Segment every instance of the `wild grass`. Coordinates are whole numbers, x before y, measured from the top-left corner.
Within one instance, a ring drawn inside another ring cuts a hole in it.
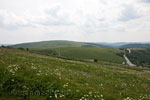
[[[70,60],[61,59],[59,58],[30,53],[14,49],[0,48],[0,100],[17,100],[21,99],[36,100],[150,100],[150,73],[142,71],[142,69],[138,68],[130,68],[117,64],[112,64],[105,62],[94,63]]]

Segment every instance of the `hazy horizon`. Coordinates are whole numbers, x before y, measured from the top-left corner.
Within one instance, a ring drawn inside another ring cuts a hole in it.
[[[0,44],[14,44],[32,42],[44,41],[57,40],[64,40],[84,42],[107,42],[111,43],[120,42],[150,42],[150,0],[127,0],[123,1],[119,0],[0,0]]]
[[[133,42],[129,42],[131,41],[125,42],[98,42],[84,41],[79,41],[65,40],[47,40],[41,41],[43,40],[39,41],[30,41],[26,42],[14,43],[0,43],[0,45],[13,45],[18,44],[29,43],[40,42],[53,41],[68,41],[77,42],[81,42],[85,43],[83,42],[88,43],[98,43],[104,44],[107,43],[105,44],[109,43],[107,44],[111,43],[109,44],[118,43],[130,43],[128,44],[137,43],[142,43],[142,44],[146,43],[150,44],[150,41],[144,42],[137,42],[139,41]]]

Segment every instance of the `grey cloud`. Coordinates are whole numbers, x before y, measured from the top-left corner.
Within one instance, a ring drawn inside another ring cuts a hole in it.
[[[110,30],[109,24],[108,24],[104,18],[97,18],[92,16],[88,16],[87,18],[86,16],[86,21],[85,22],[81,27],[82,32],[86,34],[90,34],[102,32],[108,32],[106,31]]]
[[[3,28],[11,30],[19,29],[17,28],[22,27],[32,26],[29,22],[22,17],[20,16],[18,16],[12,12],[8,12],[7,10],[1,9],[0,10],[0,27]]]
[[[61,26],[70,25],[74,24],[70,22],[67,17],[63,17],[66,15],[62,16],[60,16],[59,13],[61,9],[61,7],[59,6],[55,6],[50,9],[47,9],[43,11],[44,13],[44,18],[43,16],[42,18],[43,15],[37,16],[35,16],[33,15],[34,18],[32,19],[28,16],[19,16],[12,12],[8,11],[4,9],[0,9],[0,27],[3,28],[11,30],[19,29],[17,28],[22,27],[37,27],[37,25],[52,26]]]
[[[150,0],[140,0],[140,2],[146,3],[150,3]]]
[[[99,2],[104,4],[107,5],[107,0],[99,0]]]
[[[49,26],[61,26],[66,25],[64,26],[68,25],[72,25],[74,24],[66,20],[61,18],[59,19],[52,20],[50,17],[49,19],[47,19],[44,21],[39,22],[39,24]]]
[[[134,7],[127,5],[126,4],[125,8],[122,13],[119,19],[119,21],[129,21],[135,19],[142,17],[141,16],[137,14],[137,12]]]
[[[124,32],[127,31],[123,28],[119,28],[114,31],[120,32]]]
[[[99,18],[101,19],[97,19],[101,22],[105,21],[105,19],[103,18]]]
[[[45,14],[46,18],[45,19],[41,19],[39,23],[37,24],[40,24],[50,26],[60,26],[64,25],[64,26],[68,25],[72,25],[73,23],[69,20],[70,19],[66,17],[69,17],[64,14],[65,15],[59,15],[59,14],[61,11],[62,10],[60,5],[57,5],[51,8],[46,9],[45,12],[46,16]]]
[[[61,10],[61,6],[60,5],[56,5],[58,6],[55,6],[51,8],[45,10],[45,14],[46,13],[49,15],[53,15],[51,16],[57,17],[60,10]]]

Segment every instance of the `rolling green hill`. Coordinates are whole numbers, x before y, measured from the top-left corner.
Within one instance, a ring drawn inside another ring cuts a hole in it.
[[[54,55],[64,57],[76,59],[83,60],[91,60],[96,59],[100,60],[105,61],[116,63],[122,63],[124,60],[122,56],[120,56],[124,54],[123,53],[121,50],[112,48],[102,47],[102,45],[93,43],[86,43],[78,42],[68,41],[64,41],[58,40],[60,41],[50,41],[38,42],[28,43],[13,45],[12,47],[18,48],[20,47],[25,48],[29,48],[30,50],[31,51],[37,53],[49,55]]]
[[[131,68],[124,66],[115,64],[111,64],[106,62],[93,63],[80,61],[62,59],[49,56],[40,55],[14,49],[0,48],[0,100],[24,100],[22,99],[31,100],[94,100],[150,100],[150,93],[149,89],[150,87],[150,74],[148,71],[150,69]],[[142,71],[147,70],[147,72]]]
[[[53,54],[59,56],[71,58],[78,59],[91,60],[96,59],[100,60],[105,61],[116,63],[121,63],[125,60],[124,59],[121,55],[125,54],[124,53],[124,52],[118,49],[111,48],[95,47],[59,47],[59,48],[43,49],[36,49],[32,51],[37,53],[51,55]]]
[[[12,45],[12,47],[19,48],[19,47],[26,48],[41,48],[41,49],[45,48],[49,48],[62,47],[80,47],[86,44],[83,44],[85,43],[70,41],[61,40],[57,40],[55,41],[46,41],[38,42],[24,43],[20,44]]]
[[[108,47],[101,44],[86,42],[77,42],[73,41],[61,40],[55,40],[53,41],[47,41],[35,42],[25,43],[13,45],[11,45],[11,47],[18,48],[30,48],[34,49],[32,48],[37,49],[45,49],[49,48],[64,47]]]

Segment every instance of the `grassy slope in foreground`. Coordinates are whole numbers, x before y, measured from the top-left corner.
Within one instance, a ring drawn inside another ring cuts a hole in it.
[[[42,49],[47,48],[62,47],[82,47],[80,46],[84,45],[84,43],[71,41],[60,40],[57,40],[53,41],[46,41],[38,42],[24,43],[20,44],[12,45],[12,47],[19,48],[19,47],[28,48],[38,48]]]
[[[111,48],[95,47],[59,47],[59,48],[43,49],[35,49],[34,52],[45,54],[51,54],[55,53],[56,55],[60,55],[60,56],[72,58],[79,59],[84,59],[91,60],[96,59],[100,60],[105,61],[116,63],[120,63],[121,64],[124,60],[124,58],[118,55],[122,53],[123,56],[123,51],[122,51],[118,49]]]
[[[136,68],[128,68],[124,66],[120,65],[110,65],[102,63],[91,63],[85,62],[71,61],[56,58],[52,57],[33,54],[26,52],[20,51],[13,49],[8,49],[0,48],[0,99],[5,100],[17,100],[21,98],[33,100],[94,100],[150,100],[150,73],[143,72],[141,69]]]

